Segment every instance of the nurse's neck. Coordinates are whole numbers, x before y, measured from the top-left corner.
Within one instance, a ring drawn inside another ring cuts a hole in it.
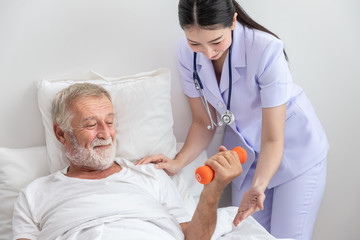
[[[228,49],[220,56],[221,57],[215,60],[212,60],[212,62],[214,70],[218,85],[220,85],[221,76],[222,72],[223,65],[227,56],[228,52]]]

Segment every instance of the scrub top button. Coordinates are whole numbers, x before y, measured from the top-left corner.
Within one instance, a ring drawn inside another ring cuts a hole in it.
[[[217,107],[223,108],[223,104],[220,102],[219,101],[217,105],[219,106]]]

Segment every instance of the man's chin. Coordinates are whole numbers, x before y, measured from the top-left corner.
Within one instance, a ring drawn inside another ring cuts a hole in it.
[[[103,171],[109,169],[115,162],[115,160],[114,160],[103,163],[105,162],[99,163],[93,163],[83,164],[79,164],[75,162],[72,162],[72,164],[79,168],[80,168],[93,171]]]
[[[108,169],[113,165],[115,161],[113,160],[110,162],[105,163],[107,164],[100,164],[95,166],[94,164],[93,168],[99,171],[103,171]]]

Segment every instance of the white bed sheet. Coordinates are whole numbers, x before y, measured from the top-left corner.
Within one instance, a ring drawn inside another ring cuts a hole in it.
[[[213,235],[212,240],[235,240],[233,239],[240,240],[269,240],[280,239],[276,238],[269,233],[251,216],[247,218],[243,221],[236,227],[232,224],[232,222],[237,212],[238,207],[226,207],[218,209],[218,214],[217,225],[215,231]],[[281,240],[292,240],[288,238],[286,238]]]
[[[162,224],[157,220],[155,226],[150,222],[144,222],[138,219],[122,220],[121,216],[108,217],[103,224],[94,225],[93,223],[83,225],[73,229],[67,233],[64,237],[58,238],[55,240],[60,240],[64,239],[71,240],[86,240],[90,239],[97,240],[112,240],[119,236],[127,236],[131,239],[153,239],[156,235],[156,239],[167,239],[165,240],[174,239],[179,239],[179,236],[174,238],[171,237],[165,233],[160,234],[159,228],[167,228],[166,224]],[[216,229],[211,240],[274,240],[279,239],[274,237],[265,230],[254,218],[250,217],[247,218],[236,227],[232,225],[232,220],[236,213],[237,209],[236,207],[226,207],[218,209],[218,216]],[[292,240],[290,239],[281,239],[284,240]],[[129,232],[131,233],[129,237]]]

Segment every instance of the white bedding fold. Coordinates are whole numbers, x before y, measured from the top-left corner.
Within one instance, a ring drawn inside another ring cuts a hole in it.
[[[177,239],[182,239],[182,236],[173,236],[158,230],[168,227],[168,224],[166,220],[156,219],[155,226],[151,220],[145,223],[137,219],[131,219],[123,220],[121,216],[116,216],[94,220],[77,227],[68,232],[56,240],[83,240],[87,239],[98,240],[116,239],[122,236],[121,239],[140,239],[144,240],[151,239],[164,239],[168,240]],[[277,239],[270,234],[253,218],[251,216],[247,218],[236,227],[231,223],[237,211],[237,207],[227,207],[218,209],[218,215],[216,228],[212,238],[212,240],[264,240],[273,240]],[[126,233],[126,236],[121,234]]]
[[[72,205],[67,206],[66,203],[61,205],[61,210],[55,210],[50,212],[51,219],[47,220],[46,224],[40,233],[39,239],[54,239],[58,236],[60,236],[65,232],[72,232],[96,226],[102,224],[115,222],[120,220],[137,219],[143,221],[151,221],[165,218],[170,220],[171,217],[161,206],[154,202],[153,204],[149,202],[154,201],[151,197],[148,198],[144,196],[140,198],[133,189],[129,189],[123,194],[103,194],[95,195],[90,198],[84,197],[77,197],[67,202]],[[151,205],[151,208],[141,206],[145,202],[139,202],[139,198]],[[86,208],[77,208],[73,206],[85,206],[90,205]],[[113,202],[118,202],[118,206],[114,206]],[[98,206],[96,207],[89,207],[91,206]],[[133,192],[130,195],[129,192]]]
[[[253,217],[250,216],[243,220],[236,228],[232,223],[239,207],[226,207],[218,209],[218,216],[216,228],[211,240],[235,240],[233,239],[240,240],[271,240],[278,239],[273,236],[264,229]],[[281,240],[287,240],[283,239]],[[287,239],[288,240],[292,239]]]
[[[105,240],[124,239],[129,240],[133,239],[150,240],[156,239],[157,240],[176,240],[183,239],[183,236],[180,231],[174,233],[173,229],[167,229],[170,227],[168,220],[164,218],[145,221],[138,219],[125,219],[120,216],[118,218],[115,216],[107,218],[94,220],[75,227],[61,236],[55,239],[58,240],[98,240]]]

